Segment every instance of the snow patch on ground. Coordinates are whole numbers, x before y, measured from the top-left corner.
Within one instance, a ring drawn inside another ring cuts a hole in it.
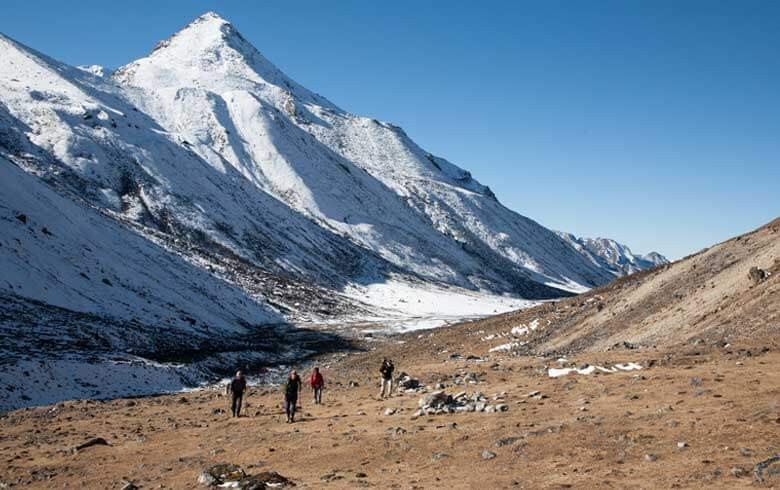
[[[530,332],[538,330],[539,324],[539,319],[535,319],[527,325],[520,325],[512,328],[510,333],[515,336],[521,336],[526,335]]]
[[[128,359],[121,360],[95,359],[91,363],[80,358],[72,360],[55,360],[43,361],[23,360],[3,367],[3,380],[16,380],[10,391],[6,389],[0,399],[0,412],[24,406],[36,406],[52,404],[62,400],[79,399],[109,398],[178,391],[187,385],[187,377],[178,370],[183,366],[157,364],[140,359],[136,360]]]
[[[553,378],[567,375],[573,373],[587,375],[597,371],[605,373],[613,373],[623,371],[641,370],[643,368],[639,364],[631,362],[627,363],[621,365],[620,363],[608,368],[590,365],[583,368],[548,368],[548,376]]]
[[[372,318],[359,318],[361,322],[381,323],[389,332],[401,332],[434,328],[453,323],[535,306],[538,302],[483,292],[477,292],[455,287],[439,286],[427,284],[413,284],[391,280],[366,286],[350,285],[341,293],[348,297],[376,307],[379,313]]]
[[[510,351],[513,349],[525,344],[525,342],[512,341],[508,343],[499,345],[490,349],[489,348],[489,352],[497,352]]]

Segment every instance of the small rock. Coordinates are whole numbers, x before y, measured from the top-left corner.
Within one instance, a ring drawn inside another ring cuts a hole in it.
[[[495,445],[498,447],[501,447],[513,445],[521,439],[520,437],[506,437],[508,438],[504,438],[497,440]]]
[[[657,460],[657,456],[649,453],[644,455],[644,460],[650,462],[654,462]]]
[[[500,412],[504,412],[508,411],[509,408],[507,404],[497,404],[495,407],[496,411]]]
[[[445,459],[449,457],[448,454],[441,452],[435,452],[431,457],[433,461],[439,461]]]
[[[732,467],[730,470],[730,474],[736,478],[741,478],[747,475],[747,471],[743,468],[741,467]]]
[[[759,482],[764,482],[766,476],[780,478],[780,455],[776,455],[758,463],[755,466],[753,472],[755,479]]]
[[[394,408],[387,408],[386,410],[385,408],[384,415],[386,416],[390,416],[395,414],[397,410]]]
[[[496,453],[493,452],[488,450],[486,450],[482,452],[482,457],[484,460],[488,460],[492,459],[496,457]]]
[[[110,445],[105,439],[100,437],[89,439],[89,440],[73,448],[71,452],[78,452],[89,447],[97,445],[101,445],[110,446]]]
[[[677,443],[677,448],[680,449],[684,449],[688,447],[688,445],[686,442],[682,441],[678,442]]]
[[[138,490],[138,488],[134,483],[127,481],[122,481],[123,487],[122,485],[121,490]]]
[[[755,285],[759,284],[767,278],[769,274],[764,270],[754,266],[749,271],[748,276],[752,283]]]

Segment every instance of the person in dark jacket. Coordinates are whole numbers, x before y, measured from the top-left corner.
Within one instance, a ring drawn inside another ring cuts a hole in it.
[[[227,387],[227,394],[231,396],[231,409],[233,417],[240,417],[240,413],[243,396],[246,390],[247,386],[246,380],[241,371],[237,371],[235,377],[230,382]]]
[[[394,365],[392,361],[387,359],[383,359],[382,365],[380,369],[381,379],[381,387],[380,398],[383,398],[392,394],[392,380],[394,369]]]
[[[319,367],[314,367],[314,368],[310,377],[310,385],[313,391],[314,395],[314,404],[321,404],[322,392],[324,385],[324,378],[320,372]]]
[[[298,403],[298,396],[302,389],[302,381],[296,370],[292,370],[284,386],[285,398],[285,409],[287,416],[287,423],[294,423],[297,401]]]

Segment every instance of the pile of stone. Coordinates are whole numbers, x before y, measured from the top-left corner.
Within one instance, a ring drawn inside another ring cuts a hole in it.
[[[476,392],[469,396],[464,390],[454,395],[449,395],[442,391],[435,391],[420,398],[418,404],[420,409],[413,415],[417,416],[428,415],[436,415],[448,413],[479,412],[489,413],[504,412],[508,410],[508,405],[504,403],[499,403],[491,404],[485,396],[480,392]],[[501,396],[497,395],[493,397],[493,401],[501,401]]]
[[[275,472],[271,471],[262,472],[255,475],[247,475],[242,468],[237,465],[226,463],[221,463],[205,468],[198,477],[198,482],[211,488],[219,487],[222,488],[236,488],[246,490],[258,490],[270,488],[282,488],[295,486],[295,483],[283,476]]]
[[[414,378],[403,372],[396,378],[396,383],[399,390],[402,390],[408,392],[420,391],[423,387],[419,380]]]
[[[480,382],[479,375],[473,372],[469,372],[465,373],[459,374],[453,377],[453,382],[455,385],[468,384],[476,384]]]

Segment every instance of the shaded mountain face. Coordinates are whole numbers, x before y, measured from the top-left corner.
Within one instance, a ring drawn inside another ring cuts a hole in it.
[[[645,255],[638,255],[631,252],[630,248],[612,239],[600,238],[579,238],[572,234],[563,232],[557,232],[559,236],[565,240],[581,254],[593,263],[611,272],[616,276],[623,276],[669,263],[668,259],[656,252],[651,252]]]

